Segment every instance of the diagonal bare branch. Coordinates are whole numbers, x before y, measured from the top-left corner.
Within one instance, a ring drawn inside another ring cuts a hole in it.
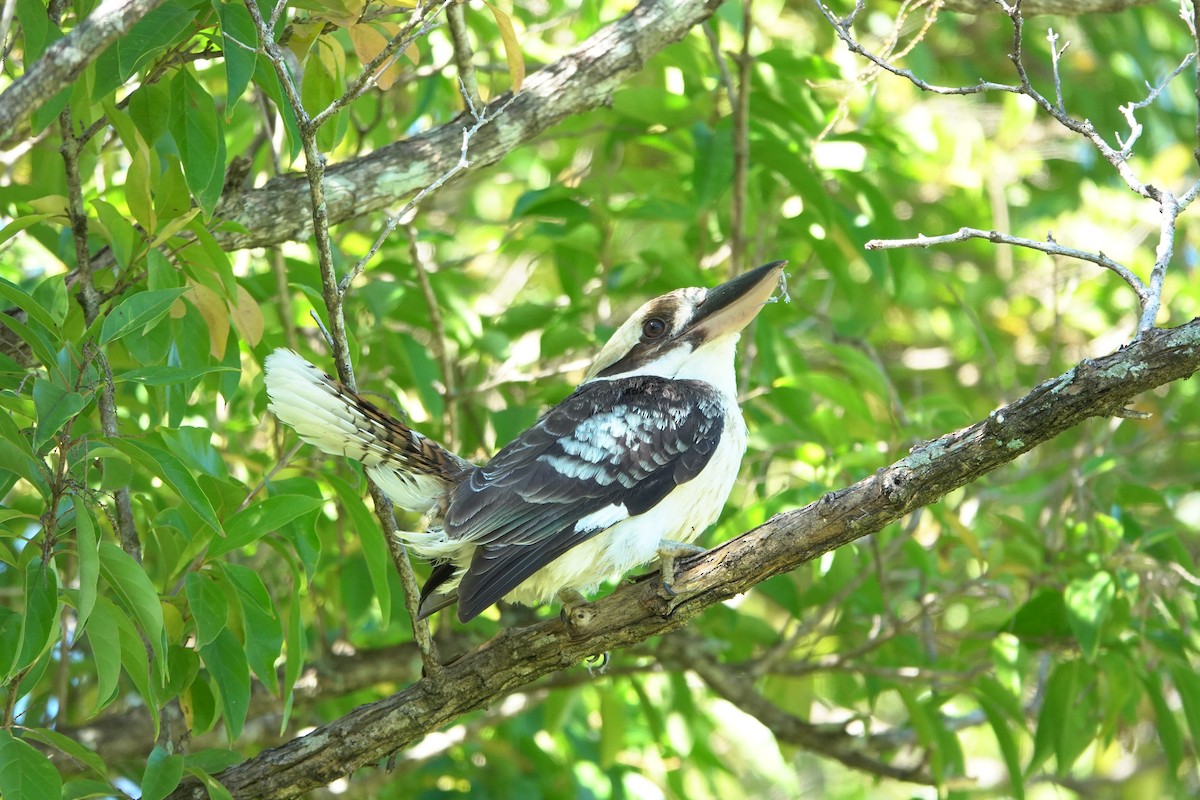
[[[74,82],[86,68],[114,41],[148,13],[161,5],[166,0],[105,0],[67,35],[50,46],[25,74],[0,94],[0,143],[6,142],[43,102]]]
[[[623,81],[642,70],[646,61],[709,17],[723,0],[642,0],[631,12],[596,32],[571,52],[527,78],[517,98],[501,95],[480,113],[494,120],[471,142],[471,171],[494,164],[515,148],[569,117],[605,104]],[[462,130],[474,122],[468,111],[455,120],[359,158],[329,166],[324,174],[328,219],[330,226],[395,204],[396,200],[426,187],[460,160]],[[221,246],[227,250],[267,246],[290,240],[306,240],[312,236],[312,218],[296,211],[309,203],[309,184],[303,173],[270,180],[265,186],[231,196],[218,209],[218,214],[236,229],[216,234]],[[511,99],[511,104],[501,117],[495,113]]]
[[[682,627],[706,608],[741,593],[772,576],[792,570],[826,552],[867,535],[973,481],[1090,418],[1127,414],[1126,405],[1141,392],[1191,376],[1200,366],[1200,318],[1177,328],[1151,330],[1116,353],[1085,361],[969,427],[914,447],[906,457],[845,489],[828,494],[804,508],[779,515],[763,525],[689,561],[675,581],[676,598],[662,598],[654,580],[628,584],[598,602],[584,606],[570,630],[558,619],[507,631],[444,668],[438,681],[423,679],[395,695],[361,707],[334,722],[278,748],[268,750],[218,776],[234,797],[291,798],[383,759],[446,724],[548,674],[567,668],[594,654],[628,646]],[[204,787],[190,782],[173,792],[172,800],[207,797]]]

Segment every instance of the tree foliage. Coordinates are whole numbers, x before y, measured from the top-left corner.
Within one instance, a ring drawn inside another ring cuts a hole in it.
[[[1027,17],[1003,4],[970,16],[919,4],[866,7],[721,2],[380,3],[145,0],[101,4],[17,1],[0,26],[7,53],[0,82],[0,423],[0,665],[4,680],[0,791],[4,797],[292,797],[324,785],[353,796],[622,797],[1194,796],[1200,790],[1197,602],[1200,598],[1200,407],[1190,375],[1200,362],[1191,202],[1200,194],[1193,9],[1160,4],[1080,17]],[[681,596],[667,603],[648,581],[620,587],[571,628],[551,609],[495,608],[466,627],[444,614],[428,629],[411,624],[413,574],[358,466],[303,448],[266,413],[260,363],[277,346],[296,348],[460,454],[482,461],[569,392],[600,343],[645,298],[781,258],[790,260],[787,300],[766,309],[746,337],[740,376],[751,441],[738,486],[705,544],[728,543],[684,570]]]

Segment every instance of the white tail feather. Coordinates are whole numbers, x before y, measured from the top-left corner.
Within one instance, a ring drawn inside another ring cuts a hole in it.
[[[359,460],[391,500],[404,509],[425,513],[439,504],[468,463],[421,435],[352,392],[293,351],[280,348],[269,355],[264,362],[266,387],[270,401],[268,407],[280,420],[295,430],[303,440],[327,453]]]

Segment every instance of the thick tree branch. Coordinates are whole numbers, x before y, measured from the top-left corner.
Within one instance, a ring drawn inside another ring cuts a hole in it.
[[[590,655],[624,647],[683,626],[703,610],[849,542],[878,531],[891,522],[1000,467],[1024,453],[1092,417],[1124,414],[1127,402],[1144,391],[1191,376],[1200,366],[1200,323],[1199,319],[1177,328],[1152,330],[1114,354],[1083,362],[970,427],[914,447],[908,456],[850,487],[830,493],[805,508],[781,514],[760,527],[687,562],[677,575],[674,599],[663,599],[655,580],[625,585],[609,596],[579,609],[569,629],[557,619],[518,629],[510,629],[446,667],[438,681],[421,680],[398,694],[361,707],[304,737],[265,752],[221,774],[220,779],[236,797],[291,798],[376,762],[467,713],[488,706],[499,698],[544,675],[572,666]],[[201,786],[187,783],[170,796],[176,800],[206,796]]]
[[[11,139],[20,125],[49,98],[68,86],[117,38],[125,33],[148,13],[162,4],[164,0],[105,0],[67,35],[50,46],[25,74],[0,94],[0,144]]]
[[[496,163],[510,151],[568,117],[607,103],[617,85],[642,70],[647,60],[710,16],[722,0],[643,0],[631,12],[593,35],[572,52],[528,77],[519,94],[503,115],[495,118],[471,143],[471,170]],[[462,130],[473,122],[467,111],[460,118],[357,159],[329,166],[324,176],[328,220],[331,225],[387,207],[399,199],[426,186],[448,171],[460,158]],[[226,250],[267,246],[284,241],[310,239],[312,232],[311,216],[297,212],[309,204],[309,185],[304,175],[296,174],[274,179],[261,188],[239,193],[223,202],[217,213],[240,229],[215,234]],[[481,112],[490,119],[510,99],[504,94]]]

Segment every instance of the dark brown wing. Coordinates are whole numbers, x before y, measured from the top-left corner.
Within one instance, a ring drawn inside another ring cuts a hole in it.
[[[444,523],[449,537],[480,543],[458,590],[460,620],[467,621],[503,597],[540,568],[623,518],[635,516],[652,508],[674,488],[695,478],[707,465],[723,432],[724,410],[718,392],[702,382],[643,376],[589,382],[553,409],[455,488]]]

